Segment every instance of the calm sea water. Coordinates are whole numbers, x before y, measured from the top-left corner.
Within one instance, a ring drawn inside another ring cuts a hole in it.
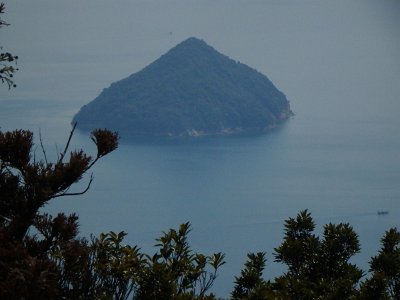
[[[354,259],[364,270],[368,270],[368,259],[378,251],[380,238],[387,229],[394,226],[400,227],[400,66],[400,1],[348,0],[326,1],[308,0],[300,1],[130,1],[122,0],[115,3],[103,0],[61,2],[38,0],[34,2],[9,1],[4,19],[13,25],[2,29],[1,47],[20,56],[16,77],[18,88],[9,92],[3,85],[0,90],[0,130],[27,128],[38,134],[40,127],[48,156],[56,157],[68,137],[72,117],[82,105],[93,99],[112,82],[123,78],[147,65],[178,43],[191,36],[200,37],[221,52],[266,74],[289,98],[296,116],[276,131],[262,136],[193,140],[174,143],[133,143],[122,139],[119,149],[99,162],[93,170],[95,178],[90,191],[83,196],[54,200],[43,209],[54,214],[60,211],[76,212],[80,215],[81,235],[85,236],[111,230],[128,232],[127,242],[139,245],[146,252],[154,251],[155,238],[162,232],[187,221],[193,224],[190,241],[194,249],[203,253],[226,252],[226,261],[215,284],[215,290],[219,296],[228,296],[233,286],[234,276],[239,274],[248,252],[266,251],[268,259],[265,277],[272,278],[284,271],[284,266],[274,263],[273,250],[283,239],[283,220],[296,215],[302,208],[310,210],[317,224],[317,234],[325,223],[349,222],[360,236],[362,251]],[[88,135],[76,132],[71,146],[95,152]],[[73,190],[83,190],[88,178]],[[389,215],[377,216],[379,210],[389,210]]]
[[[390,120],[370,121],[366,122],[347,120],[338,125],[336,118],[305,117],[297,115],[276,131],[263,136],[197,139],[172,143],[132,143],[123,139],[119,149],[98,163],[94,170],[95,180],[89,192],[83,196],[55,200],[44,209],[54,214],[59,211],[76,212],[80,215],[81,235],[87,236],[111,230],[128,232],[127,242],[139,245],[145,251],[154,251],[155,238],[164,230],[175,228],[182,222],[191,221],[193,228],[190,241],[195,250],[207,253],[221,251],[226,253],[227,264],[223,267],[214,289],[220,295],[227,295],[232,288],[234,276],[238,275],[248,252],[265,250],[268,254],[268,263],[265,273],[265,278],[272,278],[284,270],[284,266],[273,262],[273,248],[278,246],[283,236],[283,221],[304,209],[310,210],[317,223],[317,234],[321,231],[323,224],[345,222],[352,224],[360,237],[363,251],[353,259],[367,271],[369,257],[375,254],[379,246],[379,240],[386,229],[395,226],[400,227],[400,171],[399,142],[396,124]],[[62,148],[70,129],[69,122],[77,107],[66,102],[58,103],[47,101],[2,101],[0,115],[3,130],[15,128],[29,128],[37,133],[40,127],[49,156],[55,156],[57,149]],[[81,147],[90,152],[95,150],[87,135],[77,132],[74,138],[72,147]],[[378,210],[387,210],[390,214],[383,216],[377,215]]]

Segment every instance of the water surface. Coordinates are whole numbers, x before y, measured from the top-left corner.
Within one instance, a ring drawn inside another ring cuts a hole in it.
[[[284,270],[283,266],[273,262],[273,248],[278,246],[283,236],[283,221],[303,209],[309,209],[317,223],[317,233],[325,223],[349,222],[360,235],[362,252],[353,259],[366,271],[370,256],[377,252],[379,239],[386,229],[400,225],[400,122],[398,117],[400,88],[400,2],[392,0],[380,1],[235,1],[135,1],[119,0],[117,4],[102,0],[72,1],[64,3],[47,0],[31,2],[9,2],[5,17],[13,25],[2,29],[2,46],[20,56],[17,89],[9,91],[4,87],[0,90],[0,129],[29,128],[37,134],[40,127],[48,155],[54,157],[68,137],[71,119],[81,106],[93,99],[112,82],[123,78],[147,65],[178,43],[192,35],[201,38],[221,52],[266,74],[287,96],[296,115],[283,126],[269,135],[187,141],[176,143],[133,143],[122,139],[119,149],[99,162],[93,170],[95,179],[90,191],[83,196],[55,200],[44,209],[50,212],[76,212],[80,215],[81,235],[87,236],[110,230],[128,232],[127,242],[139,245],[145,251],[153,251],[154,239],[163,231],[187,221],[192,223],[191,243],[196,251],[208,253],[219,251],[226,252],[226,262],[214,287],[218,295],[227,296],[232,289],[234,276],[238,274],[249,251],[267,251],[268,260],[265,278],[272,278]],[[76,132],[72,147],[82,147],[91,153],[95,151],[88,135]],[[383,216],[377,215],[378,210],[387,210],[390,214]],[[79,191],[87,182],[87,178],[74,190]]]

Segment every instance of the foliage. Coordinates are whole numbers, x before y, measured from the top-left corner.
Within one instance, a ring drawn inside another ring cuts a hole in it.
[[[333,224],[326,224],[321,238],[314,234],[315,224],[309,212],[305,210],[299,213],[295,218],[290,218],[285,221],[285,237],[280,246],[275,249],[275,261],[287,264],[287,272],[271,281],[265,281],[262,277],[262,273],[265,267],[265,253],[248,254],[248,258],[240,277],[236,277],[232,299],[367,299],[400,299],[400,234],[395,227],[387,231],[381,241],[382,247],[377,256],[372,257],[370,264],[370,277],[361,283],[363,272],[356,266],[349,262],[351,258],[360,251],[358,237],[351,226],[347,223]]]
[[[54,217],[38,211],[50,200],[61,196],[80,195],[89,189],[91,181],[82,192],[70,192],[70,187],[75,183],[102,157],[116,149],[118,145],[118,134],[105,130],[94,130],[91,137],[97,148],[97,154],[93,157],[80,150],[67,153],[74,130],[73,128],[63,151],[54,163],[48,162],[46,152],[42,145],[43,160],[36,159],[32,132],[21,130],[0,133],[0,299],[7,299],[216,299],[215,295],[209,292],[217,276],[217,272],[224,263],[224,254],[216,253],[210,256],[194,252],[187,241],[191,223],[181,224],[178,230],[172,229],[164,233],[157,240],[157,252],[153,255],[142,253],[137,246],[132,247],[123,243],[126,233],[110,232],[90,239],[78,238],[78,217],[74,214],[68,216],[62,213]],[[371,261],[371,277],[360,285],[363,272],[349,261],[360,249],[357,235],[349,224],[326,224],[321,237],[314,235],[315,224],[309,212],[305,210],[285,221],[285,236],[282,243],[275,249],[275,260],[288,266],[287,272],[271,281],[266,281],[262,278],[267,256],[264,252],[250,253],[240,276],[235,278],[235,285],[231,299],[399,299],[400,260],[400,235],[396,229],[389,230],[382,239],[382,249]]]
[[[0,299],[116,299],[148,299],[207,300],[216,299],[215,295],[209,292],[224,261],[225,255],[219,252],[209,256],[192,251],[188,242],[190,223],[181,224],[178,230],[171,229],[156,240],[157,252],[152,256],[141,252],[137,246],[132,247],[123,243],[126,232],[109,232],[88,240],[78,237],[78,218],[76,214],[67,215],[60,213],[54,217],[39,210],[53,198],[85,194],[91,185],[93,176],[84,190],[79,192],[70,192],[70,188],[88,172],[98,160],[118,148],[118,134],[104,129],[95,129],[90,136],[97,148],[97,153],[93,157],[80,150],[68,152],[71,139],[75,129],[75,124],[64,148],[55,162],[49,162],[40,137],[43,159],[37,160],[32,132],[25,130],[6,132],[0,131]],[[400,299],[400,234],[395,227],[387,231],[381,241],[382,246],[378,254],[370,260],[370,277],[360,284],[363,272],[349,261],[351,257],[360,251],[358,236],[349,224],[326,224],[321,238],[314,234],[315,224],[309,212],[305,210],[285,221],[285,236],[283,242],[275,250],[275,261],[287,264],[287,272],[271,281],[265,281],[262,276],[266,265],[266,254],[262,252],[247,254],[248,259],[239,277],[235,277],[235,286],[231,295],[233,300],[244,299],[252,300],[271,299]],[[3,63],[0,68],[0,79],[10,87],[15,86],[11,78],[15,69]],[[7,53],[1,53],[0,62],[12,62],[18,58]],[[0,18],[0,27],[9,25]],[[4,4],[0,3],[0,14],[4,12]]]
[[[74,121],[78,122],[80,128],[90,130],[94,127],[104,127],[119,131],[122,135],[145,136],[185,136],[195,134],[194,130],[199,134],[226,134],[234,132],[240,132],[240,128],[245,131],[264,131],[267,127],[276,125],[280,120],[288,117],[291,113],[289,103],[284,94],[279,91],[267,77],[245,65],[233,60],[218,52],[201,40],[194,38],[189,38],[178,45],[143,70],[113,84],[108,88],[104,89],[98,97],[88,104],[82,107],[79,113],[74,117]]]
[[[288,267],[288,271],[282,276],[276,278],[273,288],[279,293],[280,289],[284,291],[285,296],[298,299],[314,299],[323,297],[325,299],[347,299],[354,295],[356,291],[357,285],[362,276],[362,271],[356,266],[348,262],[352,256],[360,251],[358,236],[350,225],[341,223],[337,225],[331,224],[325,225],[322,240],[314,234],[315,224],[309,212],[306,210],[300,212],[295,219],[290,217],[285,223],[285,237],[283,242],[279,247],[275,249],[275,261],[285,263]]]
[[[74,131],[74,126],[63,152],[59,154],[57,162],[48,162],[45,150],[42,146],[44,160],[36,160],[32,132],[23,130],[17,130],[10,132],[0,132],[0,193],[5,196],[1,198],[0,203],[1,212],[0,225],[4,228],[7,239],[22,241],[37,215],[40,208],[52,199],[63,196],[78,195],[86,192],[90,185],[91,179],[85,191],[73,193],[69,192],[71,186],[79,181],[82,177],[100,158],[116,149],[118,145],[118,134],[103,130],[99,130],[92,133],[93,139],[100,139],[97,143],[102,145],[95,157],[88,156],[83,150],[77,150],[70,152],[68,160],[66,159],[70,141]]]
[[[19,69],[15,68],[13,65],[9,64],[11,63],[15,64],[18,59],[18,56],[16,56],[8,52],[0,52],[0,79],[2,83],[6,83],[7,84],[9,89],[12,87],[16,87],[16,85],[13,80],[13,77],[14,73]],[[5,9],[5,5],[4,3],[0,3],[0,15],[4,13]],[[0,29],[4,26],[8,26],[9,24],[0,18]],[[0,50],[4,49],[2,48],[4,47],[0,46]]]
[[[188,243],[187,237],[190,230],[190,223],[182,224],[178,231],[172,229],[161,236],[157,241],[158,252],[152,256],[141,253],[139,248],[123,244],[124,232],[101,234],[98,238],[92,237],[90,241],[78,237],[78,217],[74,214],[67,216],[61,213],[54,217],[39,211],[47,202],[57,197],[79,195],[86,192],[90,188],[91,179],[86,189],[80,192],[70,192],[71,186],[82,178],[100,158],[115,150],[118,145],[118,134],[105,130],[94,130],[91,137],[97,147],[97,154],[93,157],[88,155],[82,150],[72,151],[67,159],[68,148],[74,131],[74,126],[63,151],[55,163],[48,162],[46,152],[42,145],[43,160],[37,160],[34,150],[33,134],[29,131],[17,130],[10,132],[0,132],[0,299],[127,299],[131,296],[135,299],[214,299],[213,295],[207,293],[217,276],[217,271],[224,263],[224,254],[218,253],[208,256],[193,252]]]
[[[396,228],[392,228],[386,232],[381,241],[382,246],[378,254],[371,259],[370,266],[371,277],[366,280],[361,289],[363,299],[400,299],[400,233]]]
[[[9,132],[0,132],[0,243],[1,247],[0,256],[0,299],[38,299],[43,298],[56,299],[62,292],[64,283],[69,281],[68,276],[74,274],[74,268],[89,254],[86,241],[77,238],[78,228],[76,215],[67,216],[60,214],[54,218],[45,214],[40,213],[40,209],[49,201],[57,197],[83,194],[89,189],[92,178],[85,190],[78,192],[70,192],[70,188],[82,178],[100,158],[116,149],[118,145],[118,134],[104,130],[98,130],[93,132],[92,136],[99,146],[97,156],[91,157],[82,150],[71,151],[68,157],[69,146],[75,127],[71,132],[63,152],[59,154],[56,162],[48,162],[45,148],[41,147],[44,159],[40,160],[36,159],[35,149],[32,132],[24,130],[17,130]],[[56,259],[62,253],[63,259],[62,264]]]
[[[81,179],[99,159],[118,148],[118,134],[104,129],[92,130],[91,137],[97,148],[96,156],[90,156],[82,150],[69,151],[69,146],[77,123],[75,123],[63,151],[59,153],[56,162],[49,162],[40,135],[40,147],[43,159],[37,159],[33,133],[26,130],[0,131],[0,299],[113,299],[120,300],[129,298],[138,299],[215,299],[213,295],[207,293],[217,276],[217,271],[224,262],[224,255],[220,253],[209,256],[192,252],[186,239],[191,227],[189,223],[182,224],[177,232],[172,229],[161,237],[158,241],[159,252],[152,256],[142,254],[139,248],[123,244],[125,232],[100,234],[98,238],[92,236],[90,241],[78,237],[78,217],[74,214],[67,216],[60,212],[55,218],[39,210],[54,198],[79,195],[87,192],[93,179],[92,175],[86,188],[79,192],[71,192],[70,188]],[[0,70],[0,79],[10,87],[15,86],[11,79],[16,69],[3,63]],[[0,62],[12,62],[18,58],[7,53],[1,53]],[[4,13],[5,5],[0,3],[0,13]],[[9,25],[0,18],[0,27]]]
[[[235,288],[232,294],[233,299],[348,299],[355,298],[358,294],[358,285],[363,272],[357,267],[349,262],[350,258],[360,250],[358,237],[350,225],[341,223],[337,225],[331,224],[325,225],[322,239],[314,234],[315,224],[309,212],[305,210],[300,212],[295,218],[290,218],[285,221],[285,237],[280,246],[275,249],[275,261],[287,264],[287,272],[271,282],[262,279],[262,272],[265,266],[265,254],[261,253],[248,255],[248,261],[241,273],[241,277],[236,278]]]
[[[268,297],[268,293],[270,288],[270,283],[265,282],[263,278],[262,279],[262,274],[266,264],[266,253],[262,252],[256,253],[250,253],[247,255],[248,259],[245,264],[245,268],[241,272],[241,277],[235,277],[235,285],[232,295],[232,300],[245,299],[262,299]]]
[[[137,294],[137,299],[214,299],[212,294],[208,295],[205,293],[209,290],[216,278],[218,269],[224,264],[224,254],[220,253],[216,253],[211,256],[206,256],[199,253],[193,253],[187,241],[187,236],[190,231],[190,223],[181,224],[178,231],[171,229],[158,239],[157,238],[159,250],[153,257],[147,256],[146,267],[143,271],[142,276],[139,280],[139,287]]]

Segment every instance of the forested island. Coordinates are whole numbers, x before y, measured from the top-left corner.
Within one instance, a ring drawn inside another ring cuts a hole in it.
[[[117,149],[119,144],[119,134],[105,129],[96,129],[91,132],[91,139],[97,147],[93,155],[82,149],[73,149],[70,142],[76,125],[72,129],[64,147],[58,149],[54,162],[49,159],[40,133],[36,140],[32,131],[20,129],[4,132],[0,127],[0,299],[57,299],[73,300],[124,299],[214,300],[221,299],[211,291],[220,269],[225,263],[225,253],[203,254],[192,249],[188,238],[191,228],[190,222],[181,224],[179,228],[166,230],[156,240],[155,253],[147,253],[137,246],[125,244],[124,238],[127,233],[110,231],[85,238],[79,236],[78,214],[60,212],[53,216],[46,212],[46,206],[51,202],[85,194],[90,188],[93,178],[92,174],[84,190],[74,189],[85,175],[89,173],[97,162]],[[227,300],[276,299],[400,299],[400,233],[397,228],[390,228],[384,233],[379,250],[370,260],[368,273],[354,263],[353,256],[361,251],[358,235],[349,223],[325,224],[321,230],[316,230],[316,223],[307,209],[284,221],[283,241],[279,242],[271,255],[275,261],[286,266],[284,273],[268,280],[264,278],[263,273],[267,265],[267,254],[263,252],[249,253],[242,269],[232,280],[235,284]],[[14,77],[17,56],[7,52],[0,52],[0,80],[9,89],[15,88]],[[270,111],[272,126],[291,114],[288,102],[279,109]],[[10,25],[0,18],[0,28]],[[0,17],[6,6],[0,2]],[[378,215],[385,216],[389,212],[381,210]],[[195,39],[189,42],[202,42]],[[271,238],[266,235],[258,238]]]
[[[266,76],[255,70],[220,53],[200,39],[192,37],[179,44],[142,70],[120,81],[112,83],[110,87],[103,90],[98,97],[80,109],[73,119],[73,123],[77,123],[79,129],[90,130],[97,128],[106,128],[117,131],[123,136],[144,137],[175,136],[227,135],[268,131],[292,115],[289,103],[286,97]]]

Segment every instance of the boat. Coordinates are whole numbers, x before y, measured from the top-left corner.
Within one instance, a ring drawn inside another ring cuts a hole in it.
[[[390,212],[386,211],[378,211],[377,214],[380,215],[386,215]]]

